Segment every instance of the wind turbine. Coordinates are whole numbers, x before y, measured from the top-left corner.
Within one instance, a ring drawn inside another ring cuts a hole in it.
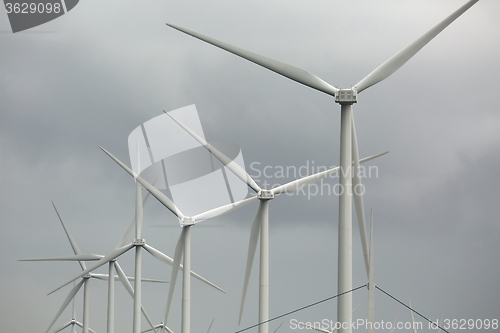
[[[57,333],[67,328],[67,327],[71,327],[71,332],[74,333],[76,332],[76,326],[78,326],[83,329],[83,324],[80,322],[76,320],[76,313],[75,300],[73,297],[72,304],[72,316],[71,320],[54,331],[54,333]],[[88,327],[88,331],[91,333],[96,333],[95,331]]]
[[[364,228],[364,211],[362,195],[352,192],[352,187],[362,183],[356,172],[352,172],[351,165],[354,161],[354,169],[357,170],[359,158],[353,115],[353,104],[357,102],[357,94],[392,75],[422,48],[450,24],[480,0],[470,0],[465,4],[433,28],[382,64],[351,88],[345,89],[339,89],[329,84],[315,75],[296,67],[245,50],[178,26],[167,24],[171,27],[257,64],[297,82],[332,96],[335,98],[335,102],[341,105],[340,163],[341,173],[339,181],[340,187],[343,191],[339,198],[338,233],[338,294],[352,290],[352,196],[354,199],[361,236],[366,241],[366,232]],[[352,323],[352,295],[348,293],[338,298],[337,317],[341,323]],[[363,251],[366,269],[368,267],[368,250],[363,246]],[[349,328],[340,330],[341,333],[353,331]]]
[[[169,198],[140,176],[138,175],[122,162],[102,147],[100,148],[134,178],[137,180],[137,186],[141,185],[150,192],[153,196],[176,216],[179,220],[182,231],[176,246],[173,263],[168,299],[163,323],[166,324],[174,291],[178,270],[182,267],[180,264],[181,257],[183,257],[183,270],[182,305],[182,333],[190,333],[190,275],[185,272],[191,270],[190,241],[190,228],[196,223],[224,214],[249,203],[257,199],[255,197],[247,198],[240,201],[219,207],[191,217],[185,216],[175,205]]]
[[[127,277],[117,262],[111,261],[109,268],[109,274],[99,274],[90,272],[83,277],[79,284],[75,284],[46,331],[47,333],[59,317],[66,308],[71,300],[73,303],[73,315],[72,320],[65,326],[55,331],[57,332],[65,328],[70,325],[79,325],[75,318],[75,313],[74,298],[82,286],[84,287],[83,307],[84,311],[82,328],[84,332],[91,331],[89,327],[89,306],[88,283],[91,278],[108,281],[108,318],[107,333],[114,333],[114,280],[118,278],[132,297],[134,293],[129,281],[135,279]],[[93,254],[82,254],[75,240],[72,236],[69,230],[61,216],[53,201],[52,203],[53,206],[74,252],[74,256],[69,256],[46,258],[23,259],[19,261],[78,261],[82,270],[87,269],[84,261],[99,260],[104,256]],[[142,312],[152,327],[154,327],[144,308],[141,308]],[[130,228],[128,228],[119,243],[124,242],[128,235]],[[149,279],[142,279],[143,281],[152,282],[166,282],[161,280]],[[117,273],[117,276],[114,275],[114,269]]]
[[[251,229],[246,268],[239,317],[239,323],[240,323],[247,291],[249,279],[255,253],[256,247],[260,231],[260,259],[259,282],[259,332],[268,332],[269,307],[269,200],[273,199],[275,195],[297,191],[305,185],[314,183],[337,172],[340,168],[335,168],[309,176],[300,179],[284,185],[276,187],[270,190],[262,189],[246,171],[216,148],[207,142],[200,136],[171,114],[167,113],[170,117],[186,131],[238,177],[257,193],[257,197],[260,201],[259,207]],[[364,162],[385,154],[383,153],[363,159],[357,163]]]
[[[139,179],[143,179],[139,175],[135,174],[130,170],[132,175],[136,178],[136,203],[135,232],[135,238],[132,243],[115,249],[100,259],[90,267],[83,270],[82,272],[51,292],[52,293],[81,277],[85,276],[94,270],[106,264],[114,261],[121,255],[135,247],[135,287],[133,291],[134,300],[133,315],[133,333],[140,333],[141,290],[142,255],[141,251],[142,247],[154,257],[159,260],[170,265],[174,265],[174,260],[146,243],[142,236],[142,223],[143,213],[141,187]],[[190,270],[190,267],[185,267],[194,277],[223,292],[223,290],[219,287]]]

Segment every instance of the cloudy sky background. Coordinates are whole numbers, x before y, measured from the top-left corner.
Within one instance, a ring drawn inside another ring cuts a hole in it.
[[[101,145],[128,163],[127,137],[135,127],[165,111],[196,103],[207,140],[236,142],[242,149],[248,170],[252,161],[264,166],[338,165],[340,107],[328,96],[298,84],[165,26],[167,21],[307,70],[336,86],[347,89],[463,4],[464,0],[290,1],[195,1],[86,1],[64,16],[23,33],[11,34],[6,12],[0,13],[0,159],[2,167],[0,199],[2,245],[0,250],[0,321],[3,332],[44,332],[69,291],[68,287],[50,296],[45,295],[80,271],[77,263],[25,263],[17,259],[72,254],[71,249],[50,202],[54,201],[83,252],[103,254],[113,249],[134,214],[134,181],[97,148]],[[499,319],[500,299],[500,224],[499,217],[500,112],[497,100],[500,83],[499,1],[481,0],[390,78],[363,92],[354,108],[361,156],[390,150],[390,154],[371,163],[378,167],[378,176],[366,179],[365,209],[374,209],[376,282],[379,286],[430,317],[456,319]],[[270,207],[270,252],[271,258],[270,317],[276,316],[336,294],[337,277],[337,198],[333,196],[308,196],[276,197]],[[205,331],[214,317],[213,332],[234,332],[256,323],[258,279],[256,261],[241,327],[237,323],[249,231],[257,205],[251,205],[210,222],[224,228],[194,228],[192,235],[192,269],[224,288],[226,295],[192,281],[192,331]],[[157,202],[150,199],[145,208],[144,239],[172,257],[180,228],[157,228],[152,225],[177,225],[177,220]],[[290,332],[289,320],[317,321],[336,318],[335,300],[270,323],[272,331],[285,319],[279,332]],[[106,282],[91,281],[91,327],[99,333],[106,330]],[[169,285],[143,285],[143,303],[155,324],[162,319]],[[392,321],[399,311],[399,321],[410,321],[409,311],[377,292],[376,320]],[[117,331],[131,331],[132,299],[117,285]],[[357,228],[354,222],[354,287],[366,283]],[[144,254],[144,277],[170,279],[170,268]],[[180,291],[178,287],[169,323],[174,332],[180,331]],[[361,305],[354,318],[366,317],[366,291],[356,291],[353,303]],[[120,260],[127,273],[133,274],[132,253]],[[72,319],[69,307],[54,327]],[[267,182],[280,184],[294,178],[272,178]],[[77,300],[78,317],[81,321],[81,295]]]

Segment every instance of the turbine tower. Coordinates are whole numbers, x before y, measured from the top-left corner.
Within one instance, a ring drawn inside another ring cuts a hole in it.
[[[359,164],[359,156],[353,118],[353,104],[357,102],[357,95],[366,89],[392,75],[422,48],[450,24],[480,0],[470,0],[465,4],[433,28],[382,64],[351,88],[345,89],[338,89],[313,74],[301,69],[245,50],[175,25],[167,24],[171,27],[257,64],[295,81],[334,97],[336,103],[341,105],[340,164],[341,171],[339,182],[342,193],[339,197],[338,236],[338,294],[345,293],[352,290],[352,203],[353,195],[362,238],[367,245],[366,232],[364,228],[364,211],[362,195],[352,191],[353,185],[362,184],[357,172],[352,172],[352,162],[356,171]],[[351,333],[350,324],[352,320],[352,297],[351,292],[338,297],[337,316],[339,322],[345,324],[346,328],[339,329],[339,333]],[[366,268],[368,266],[368,251],[364,245],[363,250]],[[267,333],[266,329],[260,333]]]

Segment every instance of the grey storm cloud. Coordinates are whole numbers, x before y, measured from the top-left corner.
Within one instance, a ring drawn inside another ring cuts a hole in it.
[[[17,259],[72,254],[71,249],[50,202],[54,201],[83,252],[103,254],[113,249],[134,215],[135,183],[98,148],[100,144],[123,161],[129,161],[127,139],[132,129],[166,111],[196,104],[207,141],[231,142],[241,148],[248,171],[250,165],[264,167],[317,165],[332,166],[339,164],[339,108],[331,97],[291,81],[166,26],[167,21],[312,72],[333,85],[347,89],[467,1],[463,0],[423,1],[251,1],[180,2],[158,1],[81,1],[69,13],[34,28],[13,35],[6,12],[0,13],[0,158],[2,174],[0,178],[1,246],[0,325],[5,332],[45,331],[70,288],[45,295],[81,270],[76,263],[26,263]],[[375,278],[379,286],[434,320],[443,312],[448,319],[498,319],[500,263],[499,180],[497,166],[500,161],[500,115],[497,94],[500,84],[499,1],[481,0],[433,40],[393,76],[360,94],[354,110],[361,157],[389,150],[389,154],[369,163],[377,167],[378,175],[364,179],[366,207],[374,209]],[[270,210],[270,317],[276,316],[336,294],[337,285],[337,196],[297,195],[277,197]],[[215,317],[212,331],[233,332],[257,323],[258,271],[254,266],[241,327],[237,322],[250,228],[257,206],[250,205],[210,222],[222,228],[193,228],[192,269],[226,289],[225,295],[192,281],[192,331],[205,331]],[[179,236],[178,220],[152,198],[146,204],[143,233],[149,244],[172,256]],[[336,320],[336,301],[331,301],[270,323],[273,331],[285,320],[279,332],[291,332],[289,320],[309,321]],[[99,333],[106,330],[106,284],[91,280],[91,327]],[[155,323],[161,321],[169,285],[143,285],[144,306]],[[409,312],[383,294],[376,293],[376,319],[391,322],[399,311],[399,321],[411,321]],[[128,294],[117,287],[117,331],[131,330],[132,302]],[[354,222],[354,287],[367,283],[357,229]],[[145,257],[143,277],[169,279],[170,267]],[[180,331],[180,291],[177,287],[169,321],[175,332]],[[354,318],[366,317],[366,288],[354,293],[354,304],[361,304]],[[133,274],[132,255],[119,259],[126,273]],[[69,321],[72,311],[67,308],[54,327]],[[259,182],[280,183],[293,179],[274,176]],[[77,319],[81,320],[82,297],[77,300]]]

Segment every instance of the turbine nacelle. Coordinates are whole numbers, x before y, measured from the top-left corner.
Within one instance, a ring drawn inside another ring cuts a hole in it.
[[[194,219],[191,217],[182,217],[182,219],[180,221],[181,227],[194,225],[195,223]]]
[[[357,103],[357,91],[354,87],[349,89],[341,89],[336,93],[335,98],[335,102],[341,104],[350,105],[356,103]]]
[[[140,238],[142,239],[134,239],[133,244],[135,246],[144,246],[146,244],[144,239]]]
[[[259,200],[269,200],[274,199],[274,192],[271,190],[263,190],[263,189],[258,192],[257,196]]]

